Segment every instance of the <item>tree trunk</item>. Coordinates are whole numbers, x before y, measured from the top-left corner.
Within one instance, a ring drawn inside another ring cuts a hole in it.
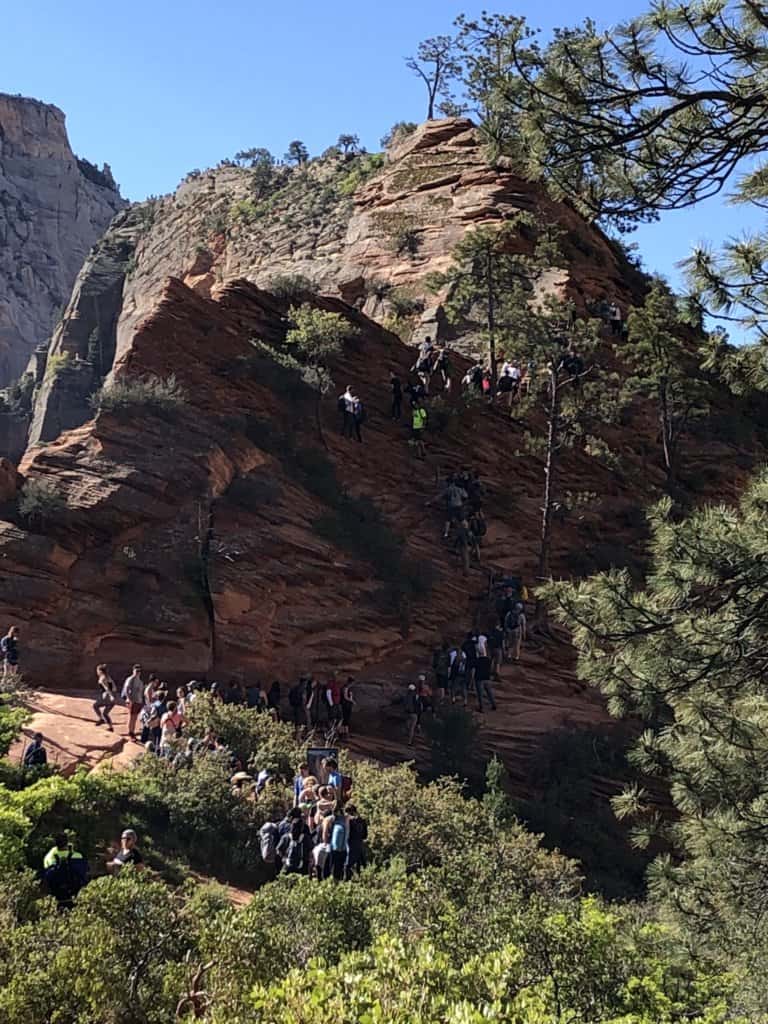
[[[319,439],[326,451],[329,451],[327,443],[323,431],[321,415],[321,393],[317,390],[315,398],[315,415],[318,434]]]
[[[660,423],[661,423],[663,453],[667,479],[667,486],[669,487],[673,481],[673,463],[671,443],[671,432],[670,413],[667,394],[663,384],[659,388]]]
[[[550,372],[550,383],[551,393],[548,413],[545,479],[540,534],[540,546],[538,566],[538,580],[546,580],[550,575],[550,557],[552,526],[552,516],[556,469],[556,453],[558,438],[560,399],[557,371],[553,368]],[[541,622],[544,616],[544,610],[541,602],[537,600],[536,613],[536,622]]]
[[[486,276],[488,321],[488,335],[489,355],[492,390],[495,395],[497,380],[497,368],[495,334],[495,296],[493,280],[493,256],[489,251],[487,262]]]

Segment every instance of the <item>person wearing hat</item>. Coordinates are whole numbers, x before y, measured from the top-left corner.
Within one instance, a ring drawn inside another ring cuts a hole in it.
[[[107,863],[107,867],[111,874],[117,875],[126,865],[131,864],[138,872],[144,869],[143,857],[137,847],[137,833],[131,829],[127,829],[122,832],[121,839],[121,847],[112,860]]]

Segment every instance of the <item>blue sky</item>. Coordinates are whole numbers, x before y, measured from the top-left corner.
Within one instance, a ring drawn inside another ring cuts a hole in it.
[[[397,120],[421,120],[426,112],[422,86],[404,67],[403,60],[425,36],[449,31],[457,13],[477,14],[484,8],[520,13],[541,29],[577,22],[588,16],[607,26],[645,6],[632,0],[626,6],[599,0],[539,3],[519,0],[513,8],[494,3],[447,3],[443,0],[326,0],[325,4],[306,0],[265,4],[255,0],[219,0],[218,4],[196,0],[134,0],[129,6],[84,0],[28,0],[3,12],[3,56],[0,65],[0,91],[28,95],[59,105],[66,113],[74,151],[97,163],[109,162],[126,197],[133,199],[169,192],[191,168],[209,166],[247,146],[265,146],[280,156],[292,138],[304,139],[312,153],[321,152],[342,132],[357,132],[368,149],[376,149],[381,135]],[[646,269],[662,272],[679,284],[675,264],[699,240],[717,243],[749,226],[755,215],[714,200],[695,210],[667,215],[661,224],[647,225],[629,238],[639,243]]]

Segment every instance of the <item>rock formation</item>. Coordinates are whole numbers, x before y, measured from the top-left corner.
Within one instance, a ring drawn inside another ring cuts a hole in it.
[[[59,316],[68,301],[74,280],[91,246],[99,239],[115,213],[125,205],[107,167],[101,170],[74,156],[67,138],[64,115],[58,108],[30,99],[0,94],[0,386],[7,385],[23,372],[35,347],[46,343]]]

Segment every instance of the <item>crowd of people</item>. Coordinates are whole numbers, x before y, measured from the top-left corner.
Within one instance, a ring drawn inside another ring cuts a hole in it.
[[[348,880],[366,864],[367,823],[349,800],[352,779],[342,775],[335,757],[330,756],[322,759],[314,775],[308,762],[300,763],[293,785],[293,805],[280,821],[268,821],[260,828],[260,843],[262,860],[273,867],[275,873],[304,874],[318,880],[332,878],[336,881]]]

